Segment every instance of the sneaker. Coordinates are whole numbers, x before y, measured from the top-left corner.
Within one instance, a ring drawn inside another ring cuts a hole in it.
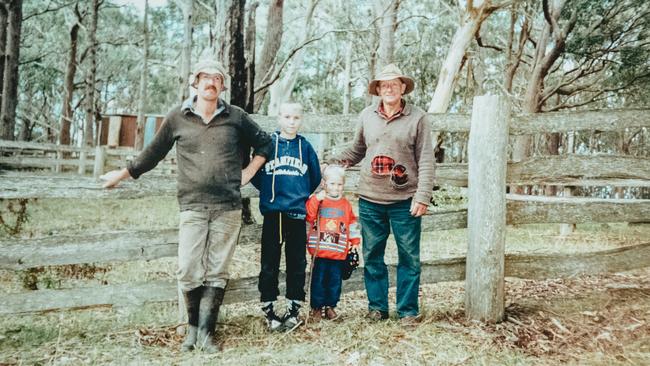
[[[302,323],[302,321],[299,316],[300,314],[300,309],[301,305],[295,301],[290,301],[288,305],[287,311],[282,319],[283,324],[286,329],[292,329]]]
[[[267,327],[269,331],[278,331],[283,329],[283,320],[274,313],[273,304],[270,304],[262,308],[262,310],[265,314],[266,321],[267,323]]]
[[[323,311],[324,313],[324,317],[329,320],[334,320],[338,319],[339,315],[335,312],[334,308],[327,306],[329,307],[325,307]]]
[[[385,312],[377,310],[371,310],[366,314],[365,318],[372,321],[379,321],[388,319],[389,315],[387,312]]]

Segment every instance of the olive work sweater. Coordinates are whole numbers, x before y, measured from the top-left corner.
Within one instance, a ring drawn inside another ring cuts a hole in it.
[[[241,208],[241,171],[244,159],[253,147],[255,155],[260,155],[268,158],[271,152],[270,137],[241,109],[219,100],[219,106],[225,107],[206,124],[199,115],[193,113],[190,99],[181,106],[172,109],[166,116],[159,130],[152,141],[126,168],[135,180],[144,173],[153,169],[167,154],[176,142],[177,166],[177,195],[181,211],[188,210],[204,211],[209,210],[232,210]]]

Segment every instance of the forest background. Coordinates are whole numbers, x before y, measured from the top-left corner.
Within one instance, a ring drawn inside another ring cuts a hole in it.
[[[642,0],[604,1],[523,0],[519,1],[383,0],[350,2],[338,0],[287,1],[204,0],[148,1],[70,0],[4,0],[0,5],[0,48],[2,87],[0,136],[5,139],[94,146],[101,115],[115,113],[138,113],[140,126],[144,125],[144,114],[164,114],[188,95],[187,79],[192,64],[201,58],[214,57],[225,64],[231,74],[229,100],[252,113],[275,114],[279,103],[290,98],[302,102],[309,114],[355,114],[371,102],[365,90],[368,81],[385,65],[394,61],[417,82],[409,101],[433,113],[462,113],[471,111],[472,96],[488,93],[510,96],[515,113],[539,113],[562,110],[647,107],[650,94],[650,4]],[[550,134],[537,138],[519,136],[512,147],[514,161],[534,153],[583,152],[604,151],[646,156],[645,128],[613,135],[580,136],[569,144],[567,134]],[[447,147],[447,159],[464,161],[464,146],[441,136],[437,147]]]

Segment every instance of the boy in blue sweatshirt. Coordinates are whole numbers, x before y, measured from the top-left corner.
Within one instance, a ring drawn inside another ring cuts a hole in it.
[[[264,217],[262,233],[261,264],[258,287],[261,295],[262,309],[265,314],[269,330],[291,329],[300,324],[299,313],[301,305],[305,298],[306,234],[306,201],[321,182],[320,166],[316,152],[308,141],[303,136],[297,135],[302,122],[302,106],[297,103],[283,103],[280,108],[279,122],[279,130],[272,134],[273,151],[263,168],[258,171],[252,182],[260,192],[259,208]],[[274,302],[279,294],[278,284],[281,250],[283,242],[285,247],[286,271],[286,287],[287,311],[281,318],[274,310]]]

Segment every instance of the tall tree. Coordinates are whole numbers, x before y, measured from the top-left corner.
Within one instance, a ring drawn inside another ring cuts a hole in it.
[[[2,1],[0,4],[0,107],[2,104],[2,89],[4,77],[4,72],[6,57],[7,34],[8,18],[8,13],[6,1]]]
[[[300,48],[296,50],[292,61],[290,69],[286,71],[281,79],[273,83],[270,87],[270,100],[267,115],[277,115],[279,111],[279,107],[282,103],[290,98],[300,70],[303,66],[303,61],[305,49],[303,47],[308,41],[312,31],[313,16],[316,8],[320,0],[311,0],[304,19],[303,33],[303,37]],[[279,70],[274,74],[279,76]]]
[[[183,25],[184,33],[179,69],[178,84],[178,98],[181,102],[189,97],[188,79],[191,72],[191,57],[193,42],[193,12],[194,0],[176,0],[177,6],[181,9],[183,17]]]
[[[375,66],[375,74],[379,73],[382,68],[387,65],[394,62],[395,38],[395,34],[398,25],[397,20],[398,11],[400,4],[400,0],[393,0],[389,1],[381,0],[375,0],[375,11],[379,19],[379,41],[377,55],[377,62]]]
[[[88,51],[88,60],[89,66],[86,75],[85,111],[84,134],[84,144],[87,146],[92,146],[95,144],[94,133],[94,127],[96,119],[96,85],[97,63],[97,50],[98,46],[97,39],[97,29],[100,3],[99,0],[92,0],[89,32],[88,36],[90,45]]]
[[[11,0],[8,5],[7,19],[7,41],[5,49],[5,60],[2,93],[2,105],[0,108],[0,138],[10,140],[14,140],[14,132],[16,121],[16,110],[18,102],[19,67],[20,45],[22,22],[22,0]]]
[[[462,67],[465,58],[465,54],[472,41],[479,30],[484,20],[496,10],[506,5],[506,3],[501,3],[495,4],[490,0],[478,0],[476,1],[468,0],[462,10],[461,18],[461,22],[454,35],[448,50],[447,55],[439,72],[436,87],[428,111],[430,113],[446,113],[450,103],[453,93],[458,74]]]
[[[246,28],[246,34],[244,42],[245,46],[245,54],[246,64],[245,68],[246,74],[246,102],[244,106],[244,110],[249,113],[253,113],[255,106],[255,95],[254,91],[256,71],[255,62],[255,55],[256,17],[256,12],[259,2],[255,2],[250,5]]]
[[[231,78],[230,93],[230,100],[231,104],[244,108],[247,100],[246,95],[246,90],[247,74],[244,66],[246,65],[244,45],[245,0],[230,0],[230,6],[227,13],[229,19],[226,30],[228,35],[226,38],[229,42],[228,65],[228,71]]]
[[[71,132],[70,130],[73,119],[72,101],[75,87],[74,80],[77,68],[77,60],[78,34],[82,20],[82,16],[79,9],[78,3],[76,3],[73,11],[75,16],[70,27],[69,34],[69,45],[67,65],[65,73],[63,102],[62,111],[60,122],[59,143],[62,145],[71,145]]]
[[[143,57],[139,91],[138,113],[136,125],[135,149],[139,151],[144,147],[144,132],[146,120],[145,117],[145,111],[147,99],[147,83],[149,55],[149,40],[148,17],[148,0],[145,0],[143,28]]]
[[[255,81],[254,86],[258,86],[269,80],[273,72],[273,66],[276,60],[278,51],[281,45],[283,33],[283,22],[284,0],[273,0],[269,5],[267,20],[267,26],[263,45],[259,60],[256,64],[255,69]],[[255,95],[255,110],[259,109],[267,93],[268,89],[265,88]]]

